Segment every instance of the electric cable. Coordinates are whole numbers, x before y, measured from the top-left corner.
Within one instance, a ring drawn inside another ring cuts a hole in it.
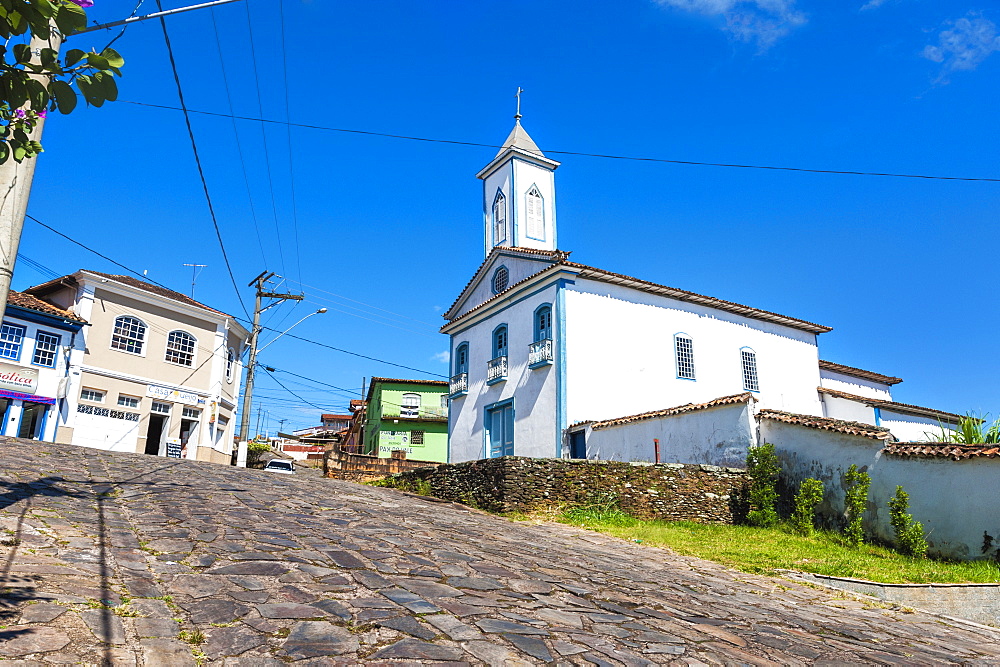
[[[937,175],[810,168],[752,164],[713,162],[632,156],[546,149],[545,153],[554,154],[619,160],[674,164],[678,165],[749,169],[823,174],[887,177],[934,180],[977,182],[1000,182],[1000,178],[947,176]],[[495,144],[423,137],[344,128],[338,128],[270,119],[235,116],[236,119],[263,123],[288,124],[297,127],[319,130],[415,141],[497,149],[503,147]],[[163,109],[180,110],[172,106],[123,100],[125,103]],[[229,117],[227,114],[195,110],[189,112],[210,116]]]
[[[249,319],[250,315],[244,302],[231,267],[214,209],[207,182],[202,165],[189,114],[184,100],[182,88],[165,20],[161,15],[159,19],[163,33],[173,76],[176,86],[181,107],[183,113],[197,168],[210,214],[225,264],[241,307]],[[158,11],[162,11],[162,5],[160,0],[156,0]]]
[[[299,237],[293,155],[294,151],[291,131],[292,125],[288,122],[286,128],[288,151],[289,181],[295,248],[295,258],[298,278],[301,283],[301,257]],[[283,75],[285,114],[286,121],[290,121],[290,112],[288,76],[288,63],[286,43],[286,31],[284,13],[284,0],[279,0],[279,6],[280,28]]]

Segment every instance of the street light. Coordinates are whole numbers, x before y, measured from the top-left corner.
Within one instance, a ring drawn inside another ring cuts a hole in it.
[[[260,311],[259,305],[260,295],[258,290],[258,305],[255,311],[254,331],[251,336],[251,344],[248,361],[247,376],[242,409],[240,433],[236,465],[240,467],[246,467],[248,433],[249,429],[249,418],[251,406],[257,355],[296,326],[310,317],[314,315],[326,313],[328,308],[323,307],[307,315],[296,322],[258,350],[257,345],[257,337],[259,333],[259,326],[256,322]]]

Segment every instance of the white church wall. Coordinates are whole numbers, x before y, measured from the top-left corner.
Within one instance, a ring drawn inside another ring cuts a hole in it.
[[[513,169],[510,162],[493,171],[483,182],[483,203],[485,256],[497,245],[513,246],[512,230],[513,210],[513,205],[511,193],[511,186],[513,178]],[[506,208],[506,220],[505,239],[501,241],[497,239],[494,228],[493,211],[493,205],[498,191],[504,193]]]
[[[552,262],[543,260],[543,258],[531,259],[506,255],[500,255],[491,262],[484,273],[483,279],[472,291],[458,310],[455,317],[462,315],[474,307],[495,296],[493,289],[493,279],[494,273],[499,267],[503,266],[507,268],[509,277],[507,285],[512,285],[551,266]]]
[[[660,462],[700,464],[745,468],[747,448],[755,442],[755,425],[749,403],[723,406],[655,419],[650,419],[612,427],[593,429],[587,437],[587,457],[593,459],[656,462],[654,438],[659,440]]]
[[[843,515],[845,490],[844,475],[852,463],[869,473],[872,481],[865,521],[866,529],[885,542],[893,539],[887,503],[894,494],[897,485],[903,486],[910,498],[910,514],[923,524],[932,553],[953,558],[982,558],[983,531],[997,537],[1000,533],[1000,522],[992,505],[1000,490],[1000,458],[955,461],[945,458],[905,458],[885,453],[882,441],[761,419],[759,441],[774,443],[785,476],[795,487],[807,478],[820,479],[824,485],[824,499],[819,511],[835,522]]]
[[[829,395],[823,393],[822,400],[824,407],[823,416],[840,420],[854,421],[872,425],[876,424],[874,408],[860,402]]]
[[[950,431],[954,429],[951,424],[944,424],[935,418],[894,412],[886,408],[880,408],[880,425],[888,429],[900,442],[916,442],[939,441],[942,427]]]
[[[819,383],[818,354],[814,334],[602,282],[579,279],[566,290],[567,403],[569,423],[605,419],[710,400],[744,391],[740,348],[749,347],[756,352],[760,391],[755,393],[759,406],[808,414],[820,414],[821,408],[816,389]],[[681,331],[692,337],[696,380],[676,378],[673,336]]]
[[[487,453],[484,419],[487,406],[514,398],[514,454],[518,456],[543,457],[561,457],[561,434],[557,433],[556,414],[556,364],[534,369],[528,368],[528,348],[534,337],[534,311],[542,304],[551,304],[555,316],[555,284],[515,302],[484,320],[452,336],[452,360],[458,345],[469,343],[469,385],[467,395],[451,399],[449,426],[449,463],[486,458]],[[487,386],[487,363],[492,357],[493,331],[502,323],[508,327],[508,375],[506,381]]]
[[[824,369],[820,369],[820,386],[830,389],[881,400],[891,400],[891,386],[886,384],[858,378]]]
[[[513,244],[521,247],[550,250],[556,248],[555,229],[554,172],[521,159],[514,159],[513,164],[513,181],[512,185],[514,216],[514,233]],[[543,227],[541,235],[527,227],[526,196],[533,185],[537,187],[542,197]]]

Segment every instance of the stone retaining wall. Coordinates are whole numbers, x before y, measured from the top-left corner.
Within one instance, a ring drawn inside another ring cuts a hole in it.
[[[434,496],[473,505],[493,512],[528,511],[559,503],[582,505],[616,501],[622,510],[636,517],[704,522],[733,522],[733,499],[738,496],[746,478],[745,470],[706,465],[629,463],[629,462],[505,457],[422,468],[399,474],[401,482],[428,481]]]
[[[381,479],[387,476],[435,464],[431,462],[406,459],[405,452],[394,450],[392,458],[387,458],[346,452],[337,445],[333,445],[330,450],[325,452],[322,462],[324,476],[358,482],[362,482],[375,479]]]

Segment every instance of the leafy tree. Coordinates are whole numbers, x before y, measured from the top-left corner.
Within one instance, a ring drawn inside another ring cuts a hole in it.
[[[124,60],[110,45],[99,52],[70,49],[60,59],[59,48],[61,40],[87,26],[85,7],[93,6],[93,0],[0,0],[0,34],[7,42],[0,46],[0,165],[11,157],[18,162],[36,156],[42,149],[41,143],[28,137],[40,120],[50,111],[58,110],[62,114],[71,113],[77,106],[77,89],[87,105],[98,107],[117,98],[118,92],[115,76],[120,76]],[[33,38],[49,43],[34,52],[29,42]]]
[[[847,542],[855,547],[862,544],[864,535],[862,522],[871,481],[869,474],[858,469],[857,465],[852,464],[845,475],[846,488],[845,499],[845,505],[847,524],[844,533]]]
[[[814,520],[816,508],[823,499],[823,483],[819,480],[808,478],[801,483],[799,491],[794,500],[794,508],[791,519],[793,529],[801,535],[808,536],[812,534],[814,527]]]
[[[890,509],[890,521],[894,531],[898,550],[905,555],[921,558],[925,556],[928,546],[922,524],[913,520],[912,516],[905,511],[909,508],[908,494],[904,491],[902,486],[897,485],[895,496],[889,500],[888,504]]]
[[[747,470],[751,479],[749,493],[749,499],[751,508],[747,515],[747,520],[750,525],[761,527],[774,527],[778,522],[776,504],[778,496],[776,486],[780,469],[774,445],[769,443],[765,443],[761,445],[749,447],[746,460]]]

